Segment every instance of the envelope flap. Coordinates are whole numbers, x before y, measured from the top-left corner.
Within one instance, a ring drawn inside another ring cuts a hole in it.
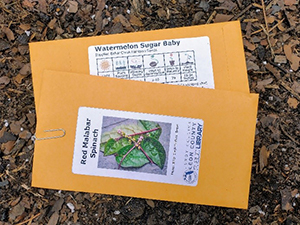
[[[40,138],[48,135],[43,130],[62,128],[67,132],[65,137],[57,139],[45,140],[36,142],[33,172],[33,186],[121,195],[184,202],[243,208],[247,207],[255,127],[258,96],[235,92],[186,87],[125,80],[110,78],[89,76],[78,74],[62,72],[46,71],[43,76],[43,82],[36,135]],[[198,183],[195,187],[117,178],[72,174],[72,164],[78,109],[82,106],[122,111],[190,118],[198,118],[204,120],[202,147]]]

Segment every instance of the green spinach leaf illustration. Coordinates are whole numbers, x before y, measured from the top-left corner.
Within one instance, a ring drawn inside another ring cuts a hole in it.
[[[114,127],[111,131],[107,132],[102,135],[101,144],[102,151],[104,152],[104,156],[114,155],[119,167],[125,167],[123,168],[133,167],[138,168],[143,166],[148,163],[155,164],[161,169],[163,169],[166,159],[166,153],[164,148],[159,140],[162,130],[159,124],[155,122],[143,120],[139,120],[139,124],[132,124],[124,125],[124,124]]]

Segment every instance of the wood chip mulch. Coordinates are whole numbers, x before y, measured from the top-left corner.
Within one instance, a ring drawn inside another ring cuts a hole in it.
[[[245,0],[122,0],[19,0],[15,1],[1,0],[0,5],[0,225],[17,224],[46,224],[50,225],[61,224],[145,224],[149,225],[160,224],[251,224],[255,225],[266,224],[276,225],[280,224],[293,225],[300,224],[300,196],[299,192],[300,176],[300,45],[299,41],[300,33],[299,0],[259,0],[255,1]],[[35,132],[36,123],[28,43],[32,42],[102,35],[196,25],[222,22],[240,19],[251,92],[259,93],[260,97],[252,172],[251,185],[248,210],[242,210],[187,204],[96,194],[40,189],[30,187],[34,144],[32,138]]]

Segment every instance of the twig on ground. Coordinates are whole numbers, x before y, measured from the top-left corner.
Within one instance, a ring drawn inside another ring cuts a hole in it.
[[[249,5],[237,15],[232,18],[231,21],[233,20],[237,20],[239,18],[249,10],[253,5],[254,4],[251,4]]]
[[[208,19],[206,23],[207,24],[209,24],[213,19],[217,13],[218,12],[214,11],[213,12]]]
[[[262,25],[260,25],[264,32],[267,36],[267,40],[269,45],[272,57],[273,59],[275,55],[270,41],[269,31],[267,18],[265,4],[264,5],[264,0],[261,0],[263,12],[264,19],[265,23],[265,27]]]
[[[293,89],[289,87],[290,86],[283,81],[281,80],[280,79],[279,84],[282,86],[288,91],[299,101],[300,101],[300,95],[293,90]]]
[[[24,221],[17,224],[15,225],[20,225],[28,223],[31,224],[33,219],[34,219],[41,215],[41,213],[39,213],[37,214],[33,216],[33,215],[28,219]]]
[[[275,55],[271,44],[269,34],[267,30],[265,29],[263,25],[260,25],[264,32],[267,36],[267,40],[269,45],[272,56],[273,59]]]
[[[286,136],[294,142],[295,144],[300,145],[300,143],[294,139],[291,135],[289,135],[287,131],[286,132],[281,124],[279,124],[280,127],[285,136]]]
[[[291,88],[290,87],[286,82],[281,79],[280,72],[275,69],[271,64],[266,64],[266,69],[270,71],[275,77],[278,80],[279,84],[292,94],[294,97],[300,101],[300,95],[297,93]]]
[[[271,32],[284,21],[284,18],[281,20],[269,30],[269,34]]]

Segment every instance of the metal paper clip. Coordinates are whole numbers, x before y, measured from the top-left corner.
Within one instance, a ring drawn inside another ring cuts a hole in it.
[[[55,139],[64,137],[66,135],[66,131],[64,129],[60,128],[58,129],[43,130],[45,131],[43,132],[50,132],[61,131],[62,133],[61,135],[55,136],[46,137],[42,138],[37,138],[35,135],[35,140],[39,141],[42,140]]]

